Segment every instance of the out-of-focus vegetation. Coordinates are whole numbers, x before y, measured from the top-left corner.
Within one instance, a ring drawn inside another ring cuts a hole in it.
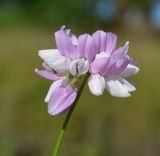
[[[126,99],[120,99],[112,97],[106,92],[102,97],[94,97],[89,91],[87,86],[74,113],[65,137],[60,155],[63,156],[148,156],[160,156],[160,99],[159,95],[160,81],[160,60],[160,44],[159,27],[154,27],[149,18],[156,17],[153,10],[150,17],[150,11],[158,1],[148,2],[150,1],[131,1],[127,0],[123,1],[101,0],[97,1],[77,0],[48,0],[44,1],[40,0],[15,1],[11,0],[0,1],[0,94],[0,156],[46,156],[51,155],[58,132],[63,122],[64,116],[48,116],[46,104],[43,101],[51,82],[44,79],[38,76],[34,73],[34,68],[37,67],[41,68],[41,61],[37,55],[39,49],[55,48],[55,43],[53,34],[61,25],[65,24],[73,30],[76,34],[85,33],[92,33],[98,29],[102,29],[105,31],[113,31],[118,34],[118,45],[122,45],[126,40],[130,40],[130,47],[129,54],[138,60],[138,65],[141,69],[140,73],[130,79],[137,85],[137,91],[133,93],[131,97]],[[110,11],[114,14],[109,15],[106,9],[113,7]]]

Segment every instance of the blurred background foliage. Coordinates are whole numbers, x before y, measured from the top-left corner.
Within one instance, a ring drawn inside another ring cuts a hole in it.
[[[0,0],[0,87],[0,156],[47,156],[51,155],[58,132],[63,122],[64,116],[48,116],[46,104],[43,101],[51,82],[37,76],[34,72],[35,67],[41,68],[41,61],[37,55],[39,49],[55,48],[54,32],[58,30],[61,25],[66,24],[75,34],[88,33],[92,33],[99,29],[106,31],[112,31],[118,34],[118,45],[122,45],[126,40],[130,40],[130,47],[129,54],[138,60],[138,65],[141,69],[140,73],[130,79],[136,83],[137,91],[133,93],[131,97],[126,99],[118,99],[110,96],[106,91],[102,97],[94,97],[89,91],[87,86],[75,111],[65,137],[60,155],[67,156],[151,156],[160,156],[160,98],[159,94],[160,82],[160,60],[160,0],[122,0],[44,0]]]

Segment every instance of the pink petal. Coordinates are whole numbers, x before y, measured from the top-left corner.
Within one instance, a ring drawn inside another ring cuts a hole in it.
[[[118,61],[117,61],[116,65],[117,69],[117,74],[121,73],[127,66],[129,63],[129,58],[130,57],[126,56],[124,58]]]
[[[57,80],[52,83],[49,89],[46,97],[45,98],[45,102],[48,103],[52,94],[55,90],[57,87],[66,86],[67,84],[67,79],[65,78],[61,78]]]
[[[99,52],[104,52],[105,51],[106,43],[106,32],[99,30],[100,31],[96,31],[92,36],[94,38],[96,46],[97,46]]]
[[[98,51],[100,52],[104,52],[104,51],[110,54],[112,53],[116,46],[117,38],[117,36],[113,33],[109,32],[107,33],[103,31],[98,31],[94,33],[92,37],[94,38],[96,46],[98,47]]]
[[[95,59],[91,65],[90,66],[90,72],[93,73],[97,73],[104,74],[108,64],[109,64],[110,60],[110,58],[104,58],[106,57],[103,58]]]
[[[87,41],[88,35],[86,34],[82,35],[80,35],[78,39],[78,42],[76,52],[76,58],[84,57],[85,49],[86,39]]]
[[[41,70],[35,69],[35,72],[42,77],[47,79],[50,80],[55,81],[53,80],[58,80],[59,78],[56,74],[50,71],[45,70]]]
[[[62,87],[57,87],[52,94],[48,104],[48,113],[51,115],[56,115],[60,114],[70,107],[72,105],[76,98],[77,94],[76,90],[72,88],[69,86],[64,88]]]
[[[77,45],[77,37],[72,33],[70,29],[67,29],[65,25],[61,26],[61,31],[62,31],[67,34],[70,38],[73,44],[73,45]]]
[[[111,73],[109,74],[119,74],[126,68],[129,63],[129,58],[130,57],[126,56],[122,58],[117,60],[115,64],[113,64],[115,65],[111,67],[109,72]]]
[[[55,34],[55,36],[57,47],[61,54],[70,58],[74,58],[75,48],[70,37],[65,33],[61,30],[59,32],[58,30]]]
[[[115,60],[119,59],[127,54],[129,46],[129,42],[126,42],[125,45],[115,50],[112,55]]]
[[[86,40],[85,47],[84,56],[85,54],[85,56],[88,60],[90,62],[93,60],[97,52],[96,46],[94,41],[92,37],[89,35],[88,36]]]
[[[110,32],[106,33],[106,45],[105,50],[106,52],[111,54],[116,47],[117,40],[117,36],[113,33]]]

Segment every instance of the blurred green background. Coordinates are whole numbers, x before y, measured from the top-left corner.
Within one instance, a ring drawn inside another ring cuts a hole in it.
[[[87,86],[73,115],[61,149],[60,156],[160,156],[160,91],[159,93],[160,84],[160,1],[142,0],[116,0],[33,0],[1,0],[0,3],[0,156],[50,156],[52,152],[59,131],[63,122],[64,116],[49,116],[47,113],[47,108],[44,100],[51,82],[37,76],[34,72],[35,67],[41,68],[41,61],[37,55],[39,49],[55,48],[54,32],[58,30],[61,25],[65,25],[78,35],[82,33],[92,33],[99,29],[106,31],[114,31],[118,36],[118,45],[122,45],[126,40],[130,41],[129,55],[137,59],[141,71],[130,79],[137,85],[137,91],[133,93],[131,97],[126,99],[119,99],[111,96],[106,92],[102,97],[96,97],[91,94]]]

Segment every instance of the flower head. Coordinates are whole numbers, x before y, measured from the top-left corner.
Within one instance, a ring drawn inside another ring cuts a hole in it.
[[[95,32],[92,36],[88,34],[84,34],[77,37],[68,29],[65,29],[65,26],[62,26],[60,30],[55,33],[55,38],[57,46],[57,49],[40,50],[39,55],[44,62],[42,64],[45,70],[40,70],[36,69],[35,72],[39,75],[49,80],[54,81],[51,86],[45,99],[48,104],[48,110],[49,114],[54,115],[60,114],[68,110],[75,100],[77,96],[80,85],[85,74],[90,74],[88,85],[90,90],[93,94],[98,96],[103,94],[103,92],[106,88],[111,95],[118,97],[126,97],[130,96],[130,92],[135,91],[135,86],[128,82],[127,78],[135,74],[139,71],[139,68],[135,66],[135,61],[128,56],[127,54],[129,46],[129,42],[126,42],[121,48],[116,48],[117,39],[116,35],[112,33],[108,33],[101,31]]]

